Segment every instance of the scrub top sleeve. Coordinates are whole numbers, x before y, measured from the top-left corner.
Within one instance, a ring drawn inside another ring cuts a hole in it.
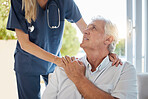
[[[27,34],[28,34],[27,20],[25,18],[25,13],[23,9],[22,11],[22,0],[11,0],[11,6],[8,19],[7,26],[6,28],[9,30],[15,31],[15,28],[19,29],[23,31]]]
[[[74,23],[75,23],[81,19],[82,17],[78,7],[77,6],[73,0],[65,0],[65,4],[66,2],[65,7],[65,11],[66,11],[65,13],[65,17],[69,22]]]

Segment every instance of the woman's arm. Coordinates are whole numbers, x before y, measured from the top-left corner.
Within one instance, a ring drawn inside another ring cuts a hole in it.
[[[86,29],[87,25],[83,19],[82,17],[78,22],[76,22],[77,27],[79,28],[82,33],[84,33],[82,32]]]
[[[25,51],[37,57],[46,61],[48,61],[54,63],[59,66],[61,66],[63,62],[62,63],[61,57],[60,59],[57,55],[56,57],[55,55],[44,50],[35,44],[30,41],[29,38],[28,34],[25,34],[22,30],[18,29],[15,29],[16,33],[16,35],[20,44],[21,48]]]

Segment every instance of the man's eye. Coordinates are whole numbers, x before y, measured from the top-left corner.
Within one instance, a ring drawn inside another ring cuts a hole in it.
[[[96,29],[95,26],[92,26],[92,29]]]

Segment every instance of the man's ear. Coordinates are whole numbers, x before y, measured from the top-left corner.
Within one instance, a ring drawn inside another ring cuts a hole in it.
[[[110,43],[114,40],[113,36],[106,36],[106,38],[104,44],[107,45],[112,44]]]

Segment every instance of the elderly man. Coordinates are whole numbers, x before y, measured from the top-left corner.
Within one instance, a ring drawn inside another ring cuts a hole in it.
[[[94,18],[90,24],[88,26],[84,32],[83,40],[80,46],[85,50],[86,56],[83,57],[78,60],[77,60],[73,57],[69,58],[71,57],[66,56],[63,60],[65,66],[61,67],[56,67],[56,68],[53,74],[51,74],[49,79],[49,83],[43,95],[43,99],[119,99],[136,99],[137,97],[137,89],[136,76],[136,72],[134,66],[127,62],[124,62],[122,66],[117,66],[119,67],[112,66],[112,62],[109,61],[108,53],[113,52],[113,51],[116,45],[118,34],[117,30],[115,25],[110,22],[109,20],[102,18],[104,17],[97,16],[99,17]]]

